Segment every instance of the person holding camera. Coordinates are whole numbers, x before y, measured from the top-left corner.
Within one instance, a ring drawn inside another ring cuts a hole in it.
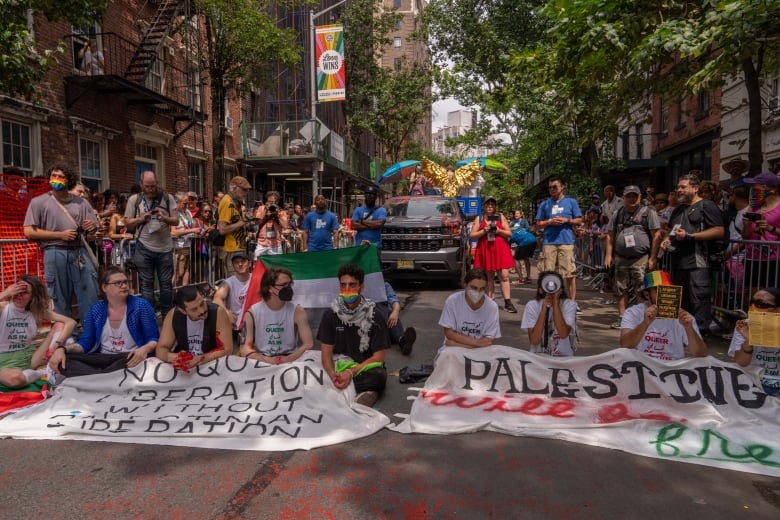
[[[256,238],[257,244],[255,251],[255,257],[262,255],[276,255],[283,254],[283,242],[284,238],[283,233],[289,226],[288,217],[286,212],[280,208],[279,204],[280,194],[275,191],[270,191],[266,193],[265,204],[258,207],[255,213],[255,217],[258,221],[258,229]]]
[[[564,280],[558,272],[552,271],[539,273],[537,292],[534,299],[526,303],[521,322],[521,329],[526,330],[528,334],[530,345],[530,353],[543,353],[558,357],[566,357],[573,356],[576,348],[573,340],[576,336],[576,324],[577,306],[576,302],[568,298],[564,285]]]
[[[508,241],[511,237],[511,228],[505,216],[497,212],[497,205],[495,197],[488,197],[483,204],[483,214],[475,218],[470,235],[470,239],[478,239],[474,260],[474,267],[484,269],[487,273],[488,280],[487,293],[489,298],[493,299],[495,273],[499,272],[502,295],[505,301],[504,310],[510,313],[518,313],[511,301],[510,296],[509,270],[514,266],[514,261]]]
[[[74,188],[78,180],[78,174],[64,165],[55,165],[48,170],[50,191],[31,199],[23,224],[23,233],[28,240],[39,242],[43,255],[44,276],[56,313],[70,317],[72,313],[72,297],[76,297],[81,321],[85,318],[88,310],[98,299],[97,264],[92,262],[93,257],[87,241],[101,237],[102,231],[98,217],[88,201],[71,194],[68,190]]]

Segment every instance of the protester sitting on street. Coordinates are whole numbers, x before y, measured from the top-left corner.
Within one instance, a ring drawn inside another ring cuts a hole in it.
[[[354,382],[357,394],[355,402],[367,406],[373,406],[386,385],[387,373],[385,366],[385,350],[389,348],[388,335],[385,323],[374,302],[363,297],[365,273],[360,267],[354,264],[348,264],[340,267],[337,274],[339,282],[339,295],[333,302],[330,308],[325,310],[318,331],[317,338],[321,344],[322,365],[336,388],[344,389]]]
[[[218,358],[231,355],[233,351],[233,341],[229,317],[224,308],[205,300],[199,291],[194,286],[184,286],[177,291],[175,297],[176,308],[165,316],[155,355],[163,361],[173,364],[176,369],[187,372],[199,365],[209,362]]]
[[[676,360],[685,357],[684,347],[687,347],[692,357],[706,357],[707,349],[693,315],[679,307],[677,319],[667,318],[658,318],[657,295],[657,287],[673,285],[669,274],[664,271],[653,271],[645,274],[642,295],[645,301],[630,307],[626,310],[621,323],[620,346],[624,348],[635,349],[651,357],[663,360]]]
[[[390,343],[399,345],[401,351],[403,355],[409,355],[416,340],[416,331],[414,327],[409,327],[405,329],[401,322],[399,317],[401,308],[400,301],[393,287],[387,282],[385,282],[385,290],[387,297],[387,302],[378,302],[376,306],[386,321]]]
[[[492,300],[494,291],[494,275],[499,274],[501,291],[504,301],[504,310],[510,313],[517,313],[517,310],[511,301],[509,271],[514,265],[514,261],[508,241],[511,237],[512,232],[506,217],[497,211],[497,203],[495,197],[488,197],[483,204],[483,214],[475,218],[470,235],[470,239],[478,239],[474,260],[474,266],[483,269],[487,274],[487,295]]]
[[[251,263],[248,255],[244,252],[239,251],[232,255],[232,264],[234,274],[223,281],[212,297],[212,301],[226,310],[233,329],[233,333],[234,345],[240,345],[239,341],[239,328],[238,330],[239,318],[243,310],[251,277]]]
[[[488,275],[482,268],[472,268],[466,274],[464,280],[464,290],[453,293],[445,301],[439,321],[439,325],[443,327],[444,337],[443,347],[481,348],[493,345],[495,340],[501,337],[498,306],[494,301],[486,296],[486,291],[488,287]]]
[[[573,340],[576,336],[576,326],[577,304],[567,296],[564,280],[558,272],[548,271],[539,274],[537,290],[535,298],[526,303],[521,323],[521,329],[526,330],[528,334],[530,345],[530,353],[544,353],[556,357],[573,356],[576,346]]]
[[[55,351],[49,362],[52,370],[67,377],[104,373],[134,367],[154,353],[159,335],[155,311],[145,299],[129,294],[129,281],[126,273],[121,267],[111,266],[102,274],[100,288],[104,298],[90,308],[83,326],[83,332],[78,342],[65,345]]]
[[[256,303],[244,314],[245,338],[240,350],[241,354],[248,358],[257,360],[270,364],[280,364],[293,362],[313,346],[313,337],[304,308],[292,302],[294,294],[293,289],[294,284],[291,271],[283,268],[269,268],[264,272],[260,286],[260,296],[262,300]]]
[[[44,368],[47,351],[54,345],[57,352],[64,347],[66,339],[70,337],[76,324],[73,319],[56,313],[50,310],[50,301],[44,283],[36,276],[24,274],[14,283],[0,293],[0,384],[10,388],[21,388],[40,379],[46,372]],[[44,341],[36,348],[32,342],[45,319],[52,322],[52,326]],[[62,327],[54,327],[60,323]]]
[[[760,378],[763,389],[766,394],[774,396],[780,396],[780,349],[752,345],[748,343],[749,333],[749,320],[739,320],[736,325],[728,353],[740,366],[754,365],[763,369]],[[780,313],[780,289],[774,288],[766,288],[756,292],[750,302],[751,310],[770,313]]]

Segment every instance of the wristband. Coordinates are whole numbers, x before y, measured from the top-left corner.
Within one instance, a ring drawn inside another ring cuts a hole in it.
[[[753,353],[753,349],[751,348],[752,349],[748,351],[744,349],[744,346],[739,349],[743,351],[742,352],[747,354],[751,354]]]
[[[66,346],[62,344],[58,343],[57,344],[57,348],[56,346],[55,351],[58,349],[63,349],[65,352],[66,353],[68,352]]]

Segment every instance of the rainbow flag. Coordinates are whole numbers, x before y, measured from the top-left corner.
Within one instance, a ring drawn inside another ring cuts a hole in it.
[[[294,289],[293,302],[305,308],[328,308],[339,293],[337,273],[340,266],[351,263],[359,265],[365,272],[363,296],[378,303],[387,300],[377,249],[373,244],[358,247],[354,247],[325,251],[259,256],[255,263],[238,327],[242,325],[244,313],[255,303],[261,300],[259,293],[261,279],[267,268],[287,268],[293,273]]]
[[[646,273],[644,277],[644,288],[647,289],[658,286],[671,286],[673,285],[670,274],[665,271],[658,270]]]

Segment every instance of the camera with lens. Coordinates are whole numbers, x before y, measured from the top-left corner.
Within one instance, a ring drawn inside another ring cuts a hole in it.
[[[268,205],[267,211],[270,213],[276,213],[278,210],[278,206],[274,203],[272,203]]]
[[[553,294],[559,291],[562,286],[560,278],[552,274],[548,274],[542,278],[541,285],[542,290],[547,294]]]

